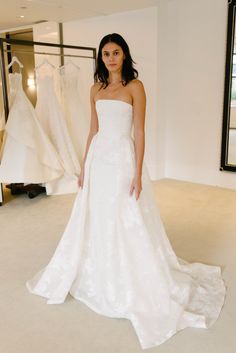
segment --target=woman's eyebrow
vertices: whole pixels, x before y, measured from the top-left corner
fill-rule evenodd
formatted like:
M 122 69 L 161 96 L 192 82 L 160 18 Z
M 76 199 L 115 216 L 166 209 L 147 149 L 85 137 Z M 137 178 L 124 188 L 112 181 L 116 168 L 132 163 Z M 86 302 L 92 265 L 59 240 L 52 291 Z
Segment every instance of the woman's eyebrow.
M 111 52 L 121 51 L 120 50 L 120 49 L 116 49 Z M 109 53 L 110 52 L 106 50 L 102 51 L 105 53 Z

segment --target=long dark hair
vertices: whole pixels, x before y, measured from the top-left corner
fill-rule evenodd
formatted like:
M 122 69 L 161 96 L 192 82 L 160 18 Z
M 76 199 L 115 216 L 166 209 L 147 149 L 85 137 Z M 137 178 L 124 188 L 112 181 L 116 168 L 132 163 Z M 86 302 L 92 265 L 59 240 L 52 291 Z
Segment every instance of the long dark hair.
M 124 53 L 125 57 L 122 68 L 122 84 L 125 86 L 132 80 L 138 77 L 138 72 L 133 66 L 135 63 L 132 58 L 130 52 L 128 45 L 122 36 L 116 33 L 112 33 L 107 35 L 103 37 L 100 43 L 96 63 L 96 70 L 94 74 L 95 82 L 99 81 L 102 82 L 102 87 L 105 88 L 108 86 L 108 79 L 109 73 L 102 59 L 102 49 L 107 43 L 111 42 L 115 43 L 121 47 Z

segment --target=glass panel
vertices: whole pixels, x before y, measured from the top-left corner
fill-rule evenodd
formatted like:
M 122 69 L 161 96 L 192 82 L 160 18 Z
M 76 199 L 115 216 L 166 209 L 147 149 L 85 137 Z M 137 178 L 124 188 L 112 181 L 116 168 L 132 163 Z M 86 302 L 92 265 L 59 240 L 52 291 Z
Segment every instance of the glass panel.
M 236 165 L 236 43 L 235 39 L 236 33 L 235 31 L 234 38 L 234 50 L 232 66 L 231 88 L 231 92 L 230 111 L 229 125 L 228 128 L 229 128 L 228 135 L 228 164 L 232 165 Z

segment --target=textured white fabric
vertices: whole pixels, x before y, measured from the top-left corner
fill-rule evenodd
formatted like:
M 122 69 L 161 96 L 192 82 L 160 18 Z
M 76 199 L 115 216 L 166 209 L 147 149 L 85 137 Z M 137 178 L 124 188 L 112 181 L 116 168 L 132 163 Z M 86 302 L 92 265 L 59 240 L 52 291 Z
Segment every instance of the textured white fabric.
M 0 179 L 1 182 L 24 183 L 42 183 L 51 181 L 56 179 L 63 174 L 63 167 L 57 153 L 40 124 L 35 113 L 35 110 L 25 94 L 22 87 L 22 75 L 19 73 L 13 73 L 9 75 L 10 90 L 9 101 L 10 109 L 7 122 L 5 126 L 5 132 L 4 141 L 1 152 Z
M 225 287 L 220 267 L 196 263 L 191 264 L 177 258 L 166 235 L 158 210 L 145 162 L 143 166 L 142 184 L 143 189 L 137 201 L 135 195 L 129 196 L 129 190 L 135 170 L 135 158 L 134 141 L 131 135 L 133 123 L 131 105 L 122 101 L 105 99 L 96 101 L 99 124 L 99 132 L 92 138 L 85 165 L 85 176 L 83 189 L 79 189 L 70 218 L 63 235 L 49 263 L 30 280 L 26 284 L 29 291 L 46 298 L 48 304 L 62 304 L 69 292 L 75 298 L 85 303 L 96 312 L 114 318 L 126 318 L 131 321 L 143 349 L 161 344 L 178 331 L 186 327 L 196 327 L 207 328 L 215 322 L 224 303 Z
M 2 87 L 2 83 L 0 83 L 0 132 L 4 130 L 5 126 L 5 116 L 4 109 L 3 96 Z M 0 138 L 1 140 L 1 136 L 0 134 Z M 0 144 L 1 146 L 1 142 L 0 140 Z M 0 77 L 1 79 L 1 75 Z
M 71 139 L 73 143 L 80 165 L 82 162 L 86 144 L 89 127 L 89 122 L 84 111 L 81 96 L 81 91 L 82 87 L 79 67 L 74 64 L 70 60 L 62 66 L 56 70 L 56 74 L 54 75 L 56 83 L 55 85 L 58 98 L 62 108 L 67 124 Z
M 64 171 L 64 175 L 58 179 L 45 184 L 47 194 L 60 194 L 77 192 L 78 188 L 77 181 L 80 170 L 80 165 L 68 131 L 67 125 L 63 113 L 62 109 L 59 104 L 54 88 L 53 75 L 54 70 L 46 63 L 36 70 L 37 84 L 37 94 L 36 113 L 43 128 L 56 150 L 60 158 Z
M 4 130 L 5 128 L 5 119 L 4 110 L 2 102 L 2 100 L 0 97 L 1 102 L 0 100 L 0 132 Z M 1 89 L 0 91 L 0 96 L 1 94 Z

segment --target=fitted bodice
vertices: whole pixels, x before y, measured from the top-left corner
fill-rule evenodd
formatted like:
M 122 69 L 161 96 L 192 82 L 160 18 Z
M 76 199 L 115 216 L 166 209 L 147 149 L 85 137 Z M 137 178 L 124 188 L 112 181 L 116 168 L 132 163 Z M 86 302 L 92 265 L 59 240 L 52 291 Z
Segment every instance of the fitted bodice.
M 134 153 L 133 139 L 131 134 L 132 130 L 133 114 L 133 110 L 132 105 L 120 100 L 100 99 L 96 101 L 96 110 L 97 112 L 99 129 L 95 137 L 95 144 L 93 156 L 93 160 L 105 164 L 103 165 L 117 166 L 117 172 L 122 169 L 125 162 L 132 167 L 132 161 Z
M 68 94 L 73 95 L 74 92 L 77 92 L 78 88 L 78 75 L 80 68 L 71 63 L 66 63 L 64 66 L 60 67 L 59 72 L 61 84 L 61 88 L 65 93 L 65 90 Z
M 39 76 L 38 74 L 37 79 L 37 93 L 38 99 L 40 96 L 40 99 L 50 102 L 49 96 L 50 97 L 51 97 L 55 95 L 54 90 L 53 77 L 50 75 Z
M 14 73 L 10 73 L 8 77 L 9 77 L 9 109 L 11 110 L 14 103 L 18 106 L 18 110 L 20 105 L 21 107 L 22 97 L 23 95 L 25 98 L 25 94 L 23 90 L 22 81 L 22 74 L 17 72 Z M 5 125 L 9 127 L 9 124 Z
M 10 91 L 13 92 L 17 91 L 18 89 L 22 89 L 22 74 L 20 73 L 10 73 L 9 76 Z
M 125 137 L 130 137 L 132 128 L 132 114 L 133 112 L 132 105 L 123 101 L 119 100 L 104 99 L 100 99 L 96 101 L 96 109 L 98 117 L 99 125 L 99 130 L 98 135 L 108 138 Z
M 10 106 L 11 108 L 12 102 L 13 102 L 15 98 L 17 93 L 23 90 L 22 85 L 22 74 L 20 73 L 10 73 L 9 76 L 10 95 L 9 99 Z

